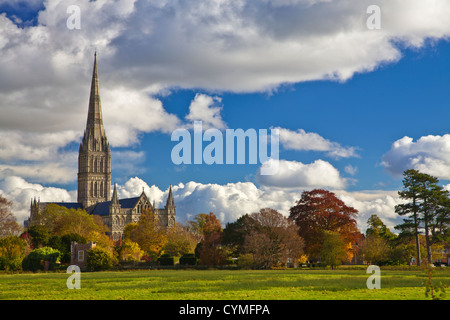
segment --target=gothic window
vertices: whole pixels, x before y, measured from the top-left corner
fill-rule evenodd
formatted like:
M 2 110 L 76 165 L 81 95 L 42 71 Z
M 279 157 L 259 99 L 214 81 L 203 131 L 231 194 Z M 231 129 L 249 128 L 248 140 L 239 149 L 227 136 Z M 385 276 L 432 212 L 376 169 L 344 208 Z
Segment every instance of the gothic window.
M 100 172 L 103 172 L 103 158 L 100 158 Z
M 91 180 L 90 192 L 90 196 L 93 197 L 94 196 L 94 192 L 93 194 L 94 190 L 94 185 L 92 181 Z

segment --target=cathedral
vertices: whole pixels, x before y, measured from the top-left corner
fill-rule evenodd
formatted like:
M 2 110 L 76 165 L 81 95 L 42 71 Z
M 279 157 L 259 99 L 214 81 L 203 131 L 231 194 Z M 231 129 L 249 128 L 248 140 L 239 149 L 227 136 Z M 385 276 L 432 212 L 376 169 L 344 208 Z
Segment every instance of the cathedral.
M 174 225 L 176 216 L 176 208 L 172 193 L 172 188 L 170 187 L 166 204 L 164 208 L 155 208 L 155 203 L 151 203 L 144 191 L 138 196 L 131 198 L 119 199 L 115 183 L 111 198 L 111 151 L 103 125 L 100 97 L 96 55 L 95 53 L 87 120 L 83 138 L 79 148 L 78 163 L 78 179 L 77 202 L 73 203 L 59 202 L 50 202 L 71 209 L 85 209 L 89 214 L 101 216 L 104 223 L 108 226 L 113 240 L 121 240 L 123 236 L 123 229 L 129 223 L 138 221 L 143 210 L 150 208 L 157 216 L 161 225 L 169 227 Z M 25 222 L 25 226 L 31 226 L 37 223 L 36 218 L 39 212 L 43 210 L 49 202 L 40 202 L 35 199 L 31 201 L 30 218 Z

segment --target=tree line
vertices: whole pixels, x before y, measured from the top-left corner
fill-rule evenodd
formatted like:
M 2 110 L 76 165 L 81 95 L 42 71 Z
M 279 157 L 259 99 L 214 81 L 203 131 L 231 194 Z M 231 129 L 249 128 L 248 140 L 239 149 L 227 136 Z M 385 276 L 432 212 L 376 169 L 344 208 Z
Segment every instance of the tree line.
M 395 211 L 404 221 L 395 227 L 397 233 L 392 232 L 376 214 L 367 219 L 367 230 L 363 233 L 358 229 L 356 219 L 359 213 L 355 208 L 348 206 L 331 191 L 320 189 L 304 191 L 291 208 L 287 217 L 272 208 L 264 208 L 256 212 L 246 214 L 223 226 L 214 212 L 198 214 L 184 224 L 178 223 L 169 228 L 161 226 L 156 215 L 150 210 L 144 210 L 138 222 L 128 224 L 124 229 L 123 240 L 115 243 L 108 235 L 108 228 L 99 216 L 91 215 L 80 209 L 70 209 L 54 204 L 48 204 L 38 218 L 40 223 L 24 230 L 17 224 L 11 210 L 12 203 L 0 196 L 0 270 L 38 270 L 43 268 L 42 262 L 49 260 L 51 269 L 70 264 L 70 245 L 73 240 L 81 244 L 95 241 L 96 247 L 88 252 L 87 262 L 90 270 L 101 270 L 119 267 L 128 263 L 145 263 L 153 265 L 187 265 L 217 266 L 230 265 L 242 268 L 266 269 L 275 267 L 320 266 L 330 266 L 334 268 L 343 263 L 368 263 L 381 265 L 392 264 L 411 264 L 413 256 L 419 265 L 425 259 L 427 263 L 440 258 L 447 247 L 450 233 L 450 203 L 448 191 L 438 185 L 438 179 L 415 170 L 404 171 L 403 188 L 398 193 L 403 202 L 395 207 Z

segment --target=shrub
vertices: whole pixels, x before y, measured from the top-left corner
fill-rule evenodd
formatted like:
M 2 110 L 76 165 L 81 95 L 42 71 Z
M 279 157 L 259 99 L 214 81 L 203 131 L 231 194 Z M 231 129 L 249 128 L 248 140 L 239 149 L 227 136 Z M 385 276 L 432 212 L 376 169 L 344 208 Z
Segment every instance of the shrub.
M 22 262 L 22 266 L 23 270 L 32 271 L 34 272 L 38 270 L 44 270 L 45 264 L 47 261 L 48 265 L 48 270 L 55 270 L 59 264 L 61 255 L 61 251 L 48 247 L 41 248 L 32 250 L 29 255 L 24 258 Z
M 105 249 L 96 247 L 88 251 L 87 255 L 86 264 L 89 271 L 101 271 L 108 270 L 112 268 L 114 263 L 114 260 L 110 252 Z
M 172 257 L 168 254 L 163 254 L 158 260 L 161 266 L 173 266 L 174 264 L 174 258 Z
M 197 259 L 195 255 L 196 254 L 191 253 L 189 254 L 184 254 L 179 260 L 179 264 L 182 265 L 196 265 L 197 263 Z
M 27 242 L 23 239 L 19 237 L 14 236 L 11 236 L 0 239 L 0 270 L 13 271 L 17 271 L 22 269 L 22 261 L 26 254 L 28 247 Z

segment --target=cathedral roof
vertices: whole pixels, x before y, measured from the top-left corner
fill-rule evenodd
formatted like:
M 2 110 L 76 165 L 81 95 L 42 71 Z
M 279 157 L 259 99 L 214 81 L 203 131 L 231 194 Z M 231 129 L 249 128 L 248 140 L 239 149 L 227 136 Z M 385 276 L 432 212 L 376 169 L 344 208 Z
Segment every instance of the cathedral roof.
M 109 215 L 109 208 L 111 204 L 111 201 L 107 201 L 105 202 L 101 202 L 97 203 L 91 213 L 91 214 L 95 215 L 106 216 L 104 215 Z M 122 208 L 134 208 L 138 201 L 139 201 L 140 197 L 133 197 L 135 198 L 130 198 L 120 199 L 119 202 Z

